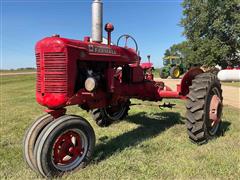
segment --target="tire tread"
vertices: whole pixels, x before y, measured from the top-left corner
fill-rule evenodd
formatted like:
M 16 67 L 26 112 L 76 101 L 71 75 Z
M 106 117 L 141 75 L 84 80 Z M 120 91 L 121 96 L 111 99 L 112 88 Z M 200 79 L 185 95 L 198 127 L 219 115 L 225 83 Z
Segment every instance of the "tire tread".
M 217 87 L 218 87 L 220 93 L 222 94 L 221 85 L 215 74 L 209 73 L 203 73 L 198 75 L 197 75 L 193 81 L 192 79 L 192 85 L 189 87 L 190 91 L 188 95 L 187 94 L 186 109 L 186 125 L 188 134 L 191 141 L 200 145 L 205 143 L 212 138 L 208 133 L 206 129 L 205 120 L 205 110 L 206 102 L 208 94 L 209 91 L 212 86 Z M 222 96 L 221 94 L 221 98 L 222 100 Z

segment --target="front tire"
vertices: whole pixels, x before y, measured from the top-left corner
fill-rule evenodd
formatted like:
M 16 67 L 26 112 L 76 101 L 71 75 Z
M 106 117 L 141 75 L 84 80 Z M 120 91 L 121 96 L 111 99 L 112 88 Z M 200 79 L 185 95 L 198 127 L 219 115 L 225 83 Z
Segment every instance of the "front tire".
M 53 121 L 54 118 L 49 114 L 44 114 L 46 115 L 41 116 L 35 120 L 32 124 L 28 129 L 25 134 L 23 142 L 23 152 L 24 158 L 26 162 L 32 170 L 36 171 L 36 161 L 34 157 L 34 150 L 35 144 L 39 135 L 42 131 L 49 123 Z
M 203 73 L 196 76 L 192 82 L 192 86 L 190 86 L 190 91 L 187 96 L 186 109 L 187 109 L 186 114 L 187 122 L 186 120 L 187 129 L 190 140 L 198 144 L 203 144 L 214 138 L 219 134 L 220 130 L 222 110 L 222 102 L 223 98 L 222 95 L 222 91 L 220 82 L 214 74 L 210 73 Z
M 128 114 L 128 112 L 130 108 L 130 100 L 127 100 L 127 101 L 116 106 L 110 106 L 105 108 L 101 108 L 95 109 L 91 111 L 92 116 L 98 126 L 102 127 L 106 127 L 112 124 L 113 122 L 124 119 Z
M 61 176 L 65 173 L 70 172 L 79 168 L 85 167 L 90 160 L 93 153 L 94 148 L 95 144 L 95 136 L 94 131 L 90 124 L 83 118 L 78 116 L 73 116 L 65 115 L 56 119 L 52 122 L 46 127 L 39 136 L 34 149 L 34 155 L 36 159 L 38 171 L 45 177 L 57 177 Z
M 164 68 L 160 68 L 159 73 L 161 79 L 164 79 L 168 78 L 169 74 L 170 73 L 165 71 L 167 70 Z

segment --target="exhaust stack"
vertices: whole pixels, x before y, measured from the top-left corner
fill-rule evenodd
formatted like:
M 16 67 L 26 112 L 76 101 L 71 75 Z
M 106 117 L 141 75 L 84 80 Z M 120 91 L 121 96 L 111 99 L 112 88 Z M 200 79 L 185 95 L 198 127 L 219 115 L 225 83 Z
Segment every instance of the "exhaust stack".
M 102 32 L 103 26 L 102 22 L 103 16 L 102 18 L 103 14 L 103 4 L 101 0 L 93 0 L 92 5 L 92 41 L 95 42 L 101 43 L 102 41 Z

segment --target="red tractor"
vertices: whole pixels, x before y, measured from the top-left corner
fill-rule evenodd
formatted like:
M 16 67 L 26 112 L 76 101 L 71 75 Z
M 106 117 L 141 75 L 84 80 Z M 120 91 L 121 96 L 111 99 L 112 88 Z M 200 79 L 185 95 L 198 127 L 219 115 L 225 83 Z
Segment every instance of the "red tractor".
M 138 54 L 138 48 L 135 39 L 129 35 L 121 35 L 116 46 L 111 43 L 111 33 L 114 28 L 112 24 L 107 23 L 105 29 L 108 34 L 108 44 L 102 43 L 102 4 L 101 0 L 94 0 L 92 4 L 92 37 L 85 37 L 83 41 L 64 38 L 57 35 L 40 40 L 36 45 L 36 63 L 37 67 L 36 100 L 41 105 L 47 107 L 46 114 L 36 119 L 27 131 L 24 140 L 24 156 L 28 165 L 34 170 L 38 172 L 45 177 L 57 177 L 87 165 L 93 153 L 95 144 L 95 137 L 94 130 L 85 118 L 79 116 L 66 114 L 66 106 L 77 105 L 91 113 L 93 118 L 99 126 L 108 126 L 113 122 L 120 119 L 124 119 L 128 114 L 131 98 L 152 101 L 160 101 L 164 98 L 179 99 L 186 99 L 186 121 L 189 138 L 194 142 L 200 144 L 205 143 L 216 136 L 220 128 L 222 109 L 222 92 L 220 83 L 214 74 L 209 73 L 205 73 L 200 69 L 195 68 L 187 72 L 182 79 L 181 84 L 177 85 L 176 91 L 172 90 L 162 82 L 153 80 L 152 67 L 151 63 L 140 63 L 141 58 Z M 135 49 L 127 47 L 127 43 L 130 38 L 136 45 Z M 125 47 L 120 47 L 119 43 L 122 38 L 126 40 Z

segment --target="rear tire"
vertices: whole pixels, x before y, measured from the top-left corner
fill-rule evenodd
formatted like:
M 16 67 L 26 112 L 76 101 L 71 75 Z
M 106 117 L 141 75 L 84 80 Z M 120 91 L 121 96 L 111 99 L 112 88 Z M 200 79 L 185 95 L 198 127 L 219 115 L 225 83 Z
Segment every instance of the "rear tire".
M 66 173 L 71 172 L 74 170 L 85 167 L 90 160 L 93 153 L 94 148 L 95 144 L 95 136 L 94 131 L 90 124 L 83 118 L 78 116 L 73 116 L 65 115 L 56 119 L 45 127 L 44 131 L 42 131 L 37 140 L 34 150 L 34 155 L 36 159 L 36 163 L 38 171 L 45 177 L 51 178 L 54 177 L 59 177 Z
M 219 135 L 221 122 L 222 108 L 222 91 L 220 82 L 214 74 L 210 73 L 203 73 L 196 76 L 192 82 L 192 86 L 190 86 L 190 91 L 187 96 L 186 109 L 187 109 L 186 113 L 186 117 L 187 121 L 186 122 L 187 130 L 190 140 L 198 144 L 203 144 L 214 138 Z
M 160 78 L 164 79 L 168 78 L 169 75 L 168 72 L 165 72 L 165 68 L 160 68 L 159 72 Z
M 116 107 L 112 107 L 110 106 L 105 108 L 101 108 L 95 109 L 91 111 L 92 116 L 98 126 L 102 127 L 106 127 L 110 125 L 115 121 L 121 120 L 125 118 L 128 114 L 128 112 L 130 108 L 130 100 L 125 101 L 127 102 L 121 104 Z M 117 110 L 112 110 L 112 108 L 116 109 Z M 111 114 L 110 112 L 111 110 Z
M 172 79 L 178 79 L 180 77 L 181 73 L 180 68 L 177 66 L 173 66 L 175 67 L 172 67 L 170 71 L 170 75 Z

